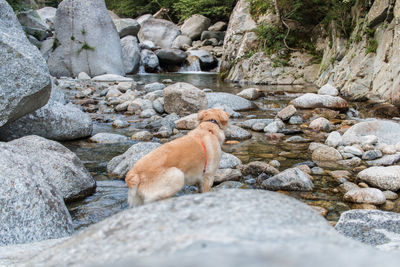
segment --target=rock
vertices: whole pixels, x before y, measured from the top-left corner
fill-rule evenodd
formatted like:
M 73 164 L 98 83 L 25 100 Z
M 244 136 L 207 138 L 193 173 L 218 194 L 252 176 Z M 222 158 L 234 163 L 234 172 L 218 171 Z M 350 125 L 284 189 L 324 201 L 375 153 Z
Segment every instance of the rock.
M 16 17 L 12 9 L 5 0 L 0 0 L 0 60 L 1 64 L 0 69 L 0 89 L 2 97 L 0 97 L 0 127 L 42 107 L 46 104 L 50 96 L 51 84 L 49 72 L 45 61 L 37 49 L 29 42 Z
M 307 143 L 311 141 L 311 139 L 308 139 L 301 136 L 299 136 L 295 135 L 297 136 L 292 136 L 286 139 L 285 142 L 288 143 Z
M 146 131 L 141 131 L 139 132 L 138 132 L 133 135 L 132 135 L 131 139 L 141 141 L 151 141 L 153 137 L 153 136 L 150 132 Z
M 156 54 L 149 50 L 145 49 L 141 51 L 141 60 L 146 72 L 153 72 L 158 68 L 159 64 L 159 60 Z
M 233 169 L 241 165 L 241 160 L 235 156 L 231 154 L 223 152 L 222 153 L 221 158 L 219 164 L 219 169 Z
M 140 25 L 136 20 L 129 18 L 125 18 L 123 19 L 113 19 L 113 21 L 115 25 L 118 32 L 120 38 L 122 38 L 129 35 L 132 36 L 136 37 L 139 31 L 141 26 Z
M 263 188 L 270 190 L 279 190 L 300 191 L 312 191 L 313 187 L 313 183 L 312 182 L 306 173 L 297 168 L 291 168 L 284 171 L 266 180 L 262 184 Z
M 289 105 L 278 112 L 277 117 L 283 121 L 285 121 L 289 120 L 292 116 L 296 114 L 297 110 L 293 105 Z
M 383 191 L 384 194 L 387 200 L 395 200 L 399 197 L 397 193 L 390 191 L 386 190 L 388 191 Z
M 125 73 L 129 74 L 130 73 L 135 73 L 138 71 L 140 63 L 141 58 L 141 54 L 137 39 L 136 37 L 130 35 L 121 39 L 122 54 Z
M 192 39 L 189 37 L 185 35 L 180 35 L 176 37 L 172 44 L 171 48 L 178 49 L 183 49 L 183 47 L 188 46 L 190 47 L 192 44 Z
M 152 14 L 146 14 L 142 15 L 135 20 L 141 25 L 147 20 L 154 17 L 153 16 Z
M 253 135 L 249 132 L 237 126 L 233 125 L 229 125 L 225 131 L 225 136 L 227 140 L 240 140 L 238 141 L 250 139 L 252 136 Z
M 116 128 L 125 128 L 130 126 L 130 123 L 126 121 L 118 119 L 116 120 L 114 120 L 112 124 L 113 127 Z
M 187 19 L 186 19 L 181 28 L 181 30 L 182 34 L 187 36 L 191 38 L 192 40 L 196 40 L 200 39 L 200 37 L 203 31 L 207 30 L 211 23 L 211 20 L 201 15 L 194 14 L 196 15 L 193 15 Z
M 90 80 L 91 78 L 89 75 L 84 72 L 80 72 L 77 77 L 78 80 Z
M 227 25 L 227 23 L 222 21 L 219 21 L 212 25 L 208 28 L 208 31 L 222 31 L 226 29 Z
M 160 146 L 160 143 L 144 142 L 135 144 L 129 148 L 126 152 L 119 156 L 113 158 L 107 165 L 107 171 L 110 176 L 116 178 L 123 179 L 128 171 L 132 168 L 137 161 L 150 152 Z
M 3 140 L 8 141 L 28 135 L 37 135 L 49 139 L 59 141 L 64 141 L 78 139 L 87 137 L 92 134 L 93 126 L 91 118 L 88 114 L 83 112 L 75 106 L 71 104 L 66 105 L 57 101 L 51 99 L 46 105 L 38 110 L 0 128 L 0 139 Z
M 192 85 L 187 83 L 179 82 L 174 84 L 170 85 L 164 89 L 164 108 L 166 112 L 170 114 L 175 113 L 181 117 L 196 113 L 201 110 L 207 108 L 207 100 L 206 95 L 203 91 Z
M 108 133 L 98 133 L 90 138 L 89 139 L 90 141 L 95 143 L 106 144 L 119 143 L 128 141 L 128 139 L 126 136 L 118 134 Z
M 289 102 L 297 108 L 304 109 L 321 108 L 325 108 L 339 110 L 347 110 L 348 108 L 348 103 L 343 99 L 339 97 L 336 97 L 328 95 L 319 95 L 311 93 L 307 93 Z
M 145 41 L 152 41 L 156 46 L 160 46 L 163 49 L 167 49 L 171 48 L 173 42 L 181 33 L 177 26 L 173 23 L 167 20 L 150 18 L 141 23 L 141 28 L 138 34 L 138 37 L 141 43 Z
M 349 153 L 356 156 L 361 157 L 363 155 L 363 151 L 359 148 L 353 145 L 354 146 L 346 146 L 344 147 L 344 151 L 345 153 Z
M 196 128 L 198 124 L 198 119 L 197 121 L 198 114 L 196 113 L 184 117 L 174 122 L 178 130 L 192 130 Z
M 366 142 L 361 138 L 366 138 L 366 136 L 376 136 L 379 143 L 383 143 L 393 145 L 400 141 L 400 124 L 392 121 L 382 120 L 373 120 L 371 121 L 361 122 L 354 125 L 347 130 L 343 135 L 343 140 L 345 144 L 362 143 Z
M 310 123 L 309 128 L 315 131 L 324 131 L 329 132 L 332 127 L 330 121 L 322 117 L 321 117 L 314 120 Z
M 55 17 L 57 9 L 53 7 L 43 7 L 43 8 L 36 10 L 36 11 L 43 23 L 46 23 L 52 30 L 54 27 Z
M 0 205 L 2 208 L 2 214 L 0 218 L 0 246 L 25 243 L 43 240 L 53 238 L 59 238 L 67 236 L 73 233 L 73 226 L 71 217 L 64 203 L 61 193 L 55 186 L 48 182 L 55 178 L 50 175 L 47 170 L 42 167 L 30 157 L 24 154 L 18 146 L 11 145 L 7 143 L 0 143 L 0 177 L 2 184 L 0 187 Z M 45 161 L 50 158 L 41 158 L 41 161 Z M 2 12 L 5 6 L 0 4 Z
M 319 167 L 326 168 L 334 168 L 338 165 L 337 164 L 338 161 L 343 159 L 342 155 L 334 148 L 323 145 L 315 149 L 312 154 L 312 159 Z
M 387 167 L 371 167 L 364 170 L 359 173 L 357 177 L 361 180 L 364 181 L 373 186 L 381 189 L 386 190 L 396 191 L 400 189 L 400 166 L 389 166 Z
M 162 90 L 166 87 L 164 84 L 157 82 L 153 83 L 151 83 L 144 86 L 144 91 L 149 92 L 153 92 L 157 91 Z
M 227 93 L 223 93 L 217 92 L 219 93 L 207 93 L 206 95 L 208 103 L 208 107 L 210 108 L 214 107 L 214 105 L 218 104 L 225 105 L 231 108 L 235 111 L 243 111 L 253 109 L 256 107 L 252 102 L 241 97 L 231 94 Z
M 336 230 L 343 235 L 366 244 L 371 245 L 384 250 L 398 250 L 399 245 L 400 245 L 397 237 L 399 233 L 398 225 L 400 220 L 400 215 L 397 213 L 374 210 L 351 210 L 343 213 L 335 227 Z
M 288 123 L 294 125 L 299 125 L 303 123 L 303 119 L 299 116 L 297 115 L 295 115 L 291 117 L 290 118 Z
M 339 91 L 333 86 L 330 84 L 325 84 L 325 85 L 321 87 L 318 91 L 319 96 L 320 95 L 324 95 L 337 96 L 339 95 Z
M 157 113 L 161 114 L 165 113 L 164 106 L 164 99 L 160 97 L 161 98 L 159 98 L 154 101 L 153 102 L 153 108 Z
M 161 65 L 167 65 L 171 64 L 175 65 L 179 65 L 183 63 L 187 56 L 187 55 L 184 51 L 177 49 L 161 49 L 156 51 L 156 54 L 158 58 Z
M 260 89 L 256 88 L 247 88 L 238 93 L 237 96 L 243 97 L 244 98 L 248 100 L 255 100 L 262 96 L 263 94 Z
M 329 146 L 334 147 L 334 148 L 339 146 L 342 145 L 343 142 L 342 137 L 340 133 L 336 131 L 334 131 L 329 134 L 325 142 L 325 144 Z
M 275 120 L 266 126 L 263 131 L 267 133 L 277 133 L 281 131 L 285 126 L 285 124 L 279 119 L 275 119 Z
M 201 35 L 201 41 L 203 41 L 208 39 L 212 39 L 214 38 L 219 41 L 224 41 L 225 36 L 225 32 L 221 31 L 204 31 Z
M 114 74 L 106 74 L 102 75 L 96 76 L 92 78 L 92 81 L 97 82 L 132 82 L 133 80 L 134 79 L 130 78 Z
M 208 70 L 212 69 L 218 65 L 218 61 L 209 51 L 203 50 L 199 49 L 201 50 L 190 50 L 188 51 L 189 55 L 199 58 L 201 70 L 205 71 Z
M 94 1 L 64 0 L 58 7 L 56 15 L 55 28 L 55 33 L 59 44 L 55 50 L 50 54 L 48 61 L 50 72 L 53 76 L 59 77 L 64 76 L 71 77 L 75 77 L 81 72 L 86 72 L 90 77 L 106 74 L 110 74 L 125 75 L 123 64 L 120 40 L 118 33 L 107 11 L 104 1 Z
M 41 137 L 31 135 L 6 143 L 9 145 L 14 147 L 13 152 L 29 157 L 31 161 L 36 163 L 46 171 L 46 178 L 48 183 L 52 185 L 60 191 L 62 196 L 67 203 L 84 197 L 93 193 L 96 187 L 96 183 L 77 156 L 72 152 L 57 142 L 47 140 Z
M 374 2 L 367 15 L 367 20 L 370 28 L 372 28 L 384 21 L 389 15 L 388 12 L 389 7 L 390 9 L 390 1 L 388 0 L 381 0 L 383 1 L 378 1 Z
M 398 151 L 398 153 L 391 155 L 386 155 L 380 158 L 375 160 L 367 161 L 367 164 L 371 166 L 387 166 L 392 165 L 400 161 L 400 154 Z
M 25 11 L 21 11 L 17 13 L 17 17 L 21 25 L 26 33 L 31 35 L 35 37 L 37 40 L 42 41 L 46 39 L 48 37 L 52 35 L 49 26 L 44 22 L 41 19 L 37 12 L 33 10 L 29 10 Z
M 347 201 L 356 203 L 377 204 L 381 204 L 385 203 L 386 199 L 382 191 L 378 189 L 374 188 L 362 188 L 358 189 L 354 189 L 349 191 L 344 195 L 344 199 Z
M 135 88 L 135 86 L 133 82 L 119 82 L 117 86 L 117 89 L 122 92 L 125 93 L 130 90 L 136 89 Z
M 218 169 L 215 174 L 214 177 L 214 183 L 221 183 L 227 181 L 238 181 L 242 176 L 242 174 L 240 170 L 236 169 Z
M 156 111 L 152 108 L 148 108 L 150 109 L 146 109 L 141 112 L 140 115 L 141 118 L 150 118 L 154 116 L 155 114 L 156 116 Z
M 243 176 L 247 176 L 249 175 L 253 177 L 257 177 L 262 174 L 266 174 L 269 177 L 275 175 L 276 175 L 280 172 L 276 168 L 264 162 L 258 161 L 254 161 L 242 166 L 241 168 L 242 174 Z
M 361 188 L 357 185 L 351 182 L 347 182 L 347 181 L 343 183 L 340 186 L 341 191 L 345 193 L 347 193 L 349 191 L 359 189 Z

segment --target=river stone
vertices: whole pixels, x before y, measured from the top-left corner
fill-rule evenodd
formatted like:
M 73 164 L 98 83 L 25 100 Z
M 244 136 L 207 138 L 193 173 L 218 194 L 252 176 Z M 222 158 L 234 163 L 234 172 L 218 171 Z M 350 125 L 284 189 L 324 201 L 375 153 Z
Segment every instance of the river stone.
M 238 140 L 240 141 L 250 139 L 252 136 L 253 135 L 249 132 L 237 126 L 233 125 L 229 125 L 225 131 L 225 136 L 227 140 Z
M 189 48 L 192 44 L 192 39 L 189 37 L 185 35 L 178 35 L 180 36 L 176 37 L 172 44 L 171 48 L 180 49 L 181 49 L 186 46 L 189 46 Z
M 338 110 L 347 110 L 348 108 L 348 102 L 343 99 L 339 97 L 336 97 L 328 95 L 320 95 L 311 93 L 307 93 L 289 102 L 297 108 L 303 109 L 322 108 L 326 108 Z
M 136 37 L 130 35 L 121 39 L 122 54 L 125 73 L 129 74 L 130 73 L 135 73 L 138 71 L 140 63 L 141 58 L 141 54 L 138 42 Z
M 339 95 L 339 91 L 333 86 L 330 84 L 325 84 L 325 85 L 321 87 L 318 91 L 319 96 L 320 95 L 324 95 L 337 96 Z
M 400 152 L 397 153 L 392 155 L 386 155 L 380 158 L 375 160 L 367 161 L 367 164 L 371 166 L 387 166 L 392 165 L 400 161 Z
M 46 104 L 49 98 L 51 89 L 51 84 L 49 72 L 45 61 L 38 50 L 29 42 L 16 17 L 12 9 L 5 0 L 0 0 L 0 96 L 0 127 L 25 115 L 38 109 Z
M 201 41 L 202 41 L 215 38 L 216 39 L 219 41 L 224 41 L 225 36 L 225 32 L 223 31 L 204 31 L 201 35 Z
M 285 126 L 285 124 L 279 119 L 275 119 L 275 120 L 267 125 L 263 130 L 264 132 L 269 133 L 277 133 L 281 131 Z
M 352 145 L 354 146 L 345 146 L 343 150 L 345 153 L 349 153 L 356 156 L 361 157 L 363 153 L 363 152 L 359 147 Z
M 178 49 L 174 49 L 170 48 L 172 49 L 161 49 L 156 51 L 156 54 L 158 58 L 161 65 L 170 65 L 168 64 L 178 65 L 182 64 L 185 60 L 187 56 L 187 54 L 183 51 Z
M 92 81 L 97 82 L 132 82 L 133 80 L 132 78 L 126 77 L 120 75 L 114 74 L 105 74 L 103 75 L 99 75 L 92 78 Z
M 29 10 L 25 11 L 21 11 L 17 13 L 17 17 L 21 25 L 26 33 L 30 35 L 35 37 L 38 41 L 42 41 L 46 39 L 48 37 L 52 35 L 52 34 L 49 27 L 46 23 L 42 21 L 39 15 L 36 11 L 32 10 Z
M 143 49 L 141 52 L 141 61 L 144 67 L 146 72 L 154 72 L 157 68 L 159 65 L 159 60 L 156 54 L 150 50 L 146 49 Z
M 395 145 L 396 143 L 400 142 L 400 124 L 392 121 L 384 120 L 373 120 L 371 121 L 361 122 L 354 125 L 347 130 L 343 135 L 343 140 L 345 144 L 360 143 L 363 137 L 372 135 L 377 137 L 379 143 L 383 143 L 391 145 Z
M 338 165 L 337 164 L 338 161 L 343 159 L 342 155 L 334 148 L 324 145 L 320 144 L 322 145 L 312 151 L 312 159 L 319 167 L 326 168 L 334 168 Z
M 163 83 L 155 82 L 156 83 L 151 83 L 144 86 L 144 91 L 148 92 L 152 92 L 162 90 L 166 87 Z
M 170 85 L 164 89 L 164 108 L 166 112 L 170 114 L 175 113 L 181 117 L 186 116 L 207 108 L 207 101 L 206 94 L 201 90 L 191 84 L 182 82 L 179 82 L 174 84 Z
M 254 161 L 242 166 L 241 169 L 243 176 L 245 176 L 249 175 L 253 177 L 257 177 L 262 174 L 266 174 L 267 176 L 271 176 L 276 175 L 280 172 L 276 168 L 265 162 L 258 161 Z
M 198 124 L 198 119 L 197 121 L 198 114 L 196 113 L 184 117 L 174 122 L 177 128 L 177 129 L 184 130 L 192 130 L 196 128 Z
M 336 230 L 343 235 L 367 244 L 386 250 L 394 249 L 398 250 L 400 243 L 398 237 L 400 231 L 398 226 L 400 223 L 400 216 L 398 213 L 373 210 L 351 210 L 343 213 L 335 227 Z
M 347 201 L 356 203 L 373 204 L 383 204 L 387 201 L 386 200 L 385 196 L 381 190 L 374 188 L 361 188 L 357 189 L 354 189 L 349 191 L 344 195 L 344 199 Z
M 180 35 L 181 33 L 177 26 L 173 23 L 167 20 L 150 18 L 141 23 L 141 28 L 138 34 L 138 37 L 141 43 L 148 40 L 153 42 L 156 46 L 160 46 L 162 49 L 166 49 L 171 48 L 172 44 L 176 37 Z
M 325 142 L 326 145 L 333 147 L 337 147 L 341 145 L 342 145 L 343 142 L 341 134 L 337 131 L 332 131 L 328 136 Z
M 74 0 L 64 0 L 59 5 L 56 13 L 55 32 L 59 45 L 50 55 L 48 62 L 49 68 L 52 75 L 58 77 L 62 76 L 75 77 L 81 72 L 85 72 L 91 77 L 104 74 L 112 74 L 125 75 L 120 39 L 118 33 L 106 8 L 104 1 L 90 0 L 86 1 Z
M 104 144 L 108 144 L 125 142 L 129 139 L 126 136 L 118 134 L 108 133 L 98 133 L 90 138 L 89 137 L 89 141 L 96 143 Z
M 329 120 L 328 120 L 325 118 L 321 117 L 314 120 L 310 123 L 309 128 L 315 131 L 322 131 L 329 132 L 332 127 L 332 126 Z
M 262 96 L 263 94 L 261 90 L 257 88 L 247 88 L 238 93 L 237 96 L 243 97 L 244 98 L 248 100 L 255 100 Z
M 299 169 L 297 168 L 290 168 L 266 180 L 262 184 L 263 188 L 270 190 L 279 190 L 300 191 L 312 191 L 313 187 L 313 184 L 308 175 Z
M 0 217 L 0 246 L 25 243 L 43 240 L 53 238 L 60 238 L 72 234 L 73 230 L 73 226 L 71 217 L 65 205 L 60 191 L 54 186 L 48 182 L 55 178 L 49 174 L 47 169 L 41 167 L 40 164 L 27 155 L 17 146 L 4 143 L 0 143 L 0 179 L 2 182 L 0 186 L 0 205 L 2 208 L 2 213 Z M 49 160 L 48 154 L 41 161 Z
M 107 165 L 107 171 L 110 176 L 117 178 L 123 179 L 128 171 L 134 166 L 137 161 L 147 154 L 161 145 L 161 144 L 157 143 L 147 142 L 144 142 L 135 144 L 129 148 L 126 152 L 119 156 L 113 158 Z
M 202 15 L 195 14 L 185 20 L 181 28 L 181 30 L 182 34 L 187 36 L 191 38 L 193 41 L 196 40 L 200 39 L 201 35 L 203 31 L 207 30 L 211 23 L 210 19 Z
M 262 124 L 266 126 L 274 120 L 272 119 L 249 119 L 251 120 L 247 120 L 240 124 L 241 127 L 249 129 L 252 129 L 255 124 Z
M 297 110 L 293 105 L 288 105 L 288 106 L 284 108 L 277 113 L 277 118 L 281 119 L 282 121 L 286 121 L 290 119 L 292 116 L 296 114 Z
M 221 183 L 227 181 L 238 181 L 242 176 L 242 174 L 240 170 L 236 169 L 218 169 L 215 174 L 214 177 L 214 184 L 217 183 Z
M 217 66 L 218 64 L 218 60 L 208 51 L 200 49 L 196 50 L 189 50 L 188 52 L 190 56 L 194 56 L 198 58 L 199 57 L 201 70 L 206 71 L 204 70 L 209 70 Z
M 225 105 L 231 108 L 235 111 L 243 111 L 253 109 L 256 107 L 252 102 L 243 98 L 242 97 L 227 93 L 219 92 L 217 93 L 207 93 L 206 95 L 208 103 L 208 107 L 210 108 L 214 107 L 214 105 L 218 104 Z
M 235 156 L 231 154 L 224 152 L 222 152 L 221 157 L 219 164 L 219 169 L 232 169 L 236 168 L 241 165 L 241 160 Z
M 387 190 L 396 191 L 400 189 L 400 166 L 390 166 L 386 167 L 371 167 L 364 170 L 359 173 L 357 177 L 361 180 L 366 182 L 371 185 L 379 188 L 383 190 Z
M 125 18 L 121 19 L 113 19 L 113 23 L 114 23 L 118 32 L 120 38 L 122 38 L 129 35 L 131 36 L 135 36 L 136 37 L 139 31 L 141 26 L 140 25 L 136 20 L 129 18 Z

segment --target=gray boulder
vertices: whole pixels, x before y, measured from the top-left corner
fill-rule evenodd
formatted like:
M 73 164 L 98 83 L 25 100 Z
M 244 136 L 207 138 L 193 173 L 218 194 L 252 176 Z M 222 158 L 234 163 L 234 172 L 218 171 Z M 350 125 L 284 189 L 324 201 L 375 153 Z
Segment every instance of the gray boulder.
M 400 152 L 398 152 L 392 155 L 386 155 L 378 159 L 367 161 L 367 164 L 371 166 L 389 166 L 394 164 L 400 161 Z
M 170 114 L 175 113 L 181 117 L 196 113 L 201 110 L 207 108 L 207 102 L 206 95 L 203 91 L 192 85 L 187 83 L 179 82 L 164 88 L 164 108 L 166 112 Z
M 328 83 L 329 84 L 326 84 L 319 89 L 318 92 L 319 95 L 325 95 L 338 96 L 339 94 L 339 92 L 335 87 Z
M 131 73 L 135 73 L 138 71 L 140 63 L 141 58 L 141 54 L 138 42 L 136 37 L 129 35 L 121 39 L 122 54 L 124 67 L 125 71 L 127 74 Z
M 348 109 L 348 105 L 347 101 L 339 97 L 335 96 L 325 95 L 320 95 L 311 93 L 307 93 L 289 102 L 297 108 L 304 109 L 322 108 L 326 108 L 338 110 L 346 110 Z
M 343 142 L 346 144 L 361 143 L 364 136 L 370 136 L 374 135 L 378 138 L 378 142 L 387 144 L 391 145 L 395 145 L 396 143 L 400 142 L 400 124 L 392 121 L 384 120 L 372 120 L 358 123 L 354 125 L 346 131 L 343 135 Z
M 207 30 L 211 23 L 211 20 L 201 15 L 196 14 L 185 20 L 185 21 L 181 28 L 182 34 L 187 36 L 191 38 L 193 40 L 199 40 L 203 31 Z
M 141 25 L 147 20 L 154 17 L 153 16 L 152 14 L 145 14 L 143 15 L 142 15 L 137 18 L 136 19 L 137 22 Z
M 185 35 L 179 35 L 173 42 L 171 48 L 180 49 L 181 49 L 186 46 L 189 46 L 189 48 L 192 44 L 192 39 L 189 37 Z
M 208 103 L 208 107 L 211 108 L 215 105 L 218 104 L 225 105 L 231 108 L 235 111 L 241 111 L 253 109 L 256 107 L 252 102 L 243 98 L 242 97 L 227 93 L 217 92 L 219 93 L 207 93 L 206 95 Z
M 166 87 L 163 83 L 155 82 L 156 83 L 151 83 L 144 86 L 144 88 L 143 88 L 145 92 L 150 92 L 161 91 L 161 93 L 164 93 L 160 90 L 162 90 Z
M 49 68 L 52 75 L 58 77 L 62 76 L 75 77 L 81 72 L 86 72 L 90 77 L 106 74 L 112 74 L 125 75 L 120 39 L 117 31 L 106 8 L 104 1 L 90 0 L 86 1 L 74 0 L 64 0 L 59 5 L 56 13 L 55 32 L 58 42 L 58 46 L 50 55 L 48 62 Z
M 0 205 L 2 208 L 0 219 L 0 246 L 38 241 L 53 238 L 60 238 L 72 234 L 73 230 L 73 226 L 71 217 L 65 205 L 60 191 L 48 181 L 55 178 L 48 173 L 48 171 L 30 157 L 23 153 L 19 147 L 5 143 L 0 143 L 0 179 L 2 182 L 0 186 Z M 44 161 L 49 158 L 43 158 Z
M 313 184 L 308 175 L 299 169 L 297 168 L 290 168 L 266 180 L 262 184 L 263 188 L 270 190 L 279 190 L 300 191 L 312 191 L 313 187 Z
M 159 66 L 159 60 L 156 54 L 150 50 L 144 49 L 141 52 L 141 60 L 142 64 L 144 67 L 146 72 L 154 72 Z
M 371 167 L 360 172 L 357 177 L 361 180 L 373 186 L 381 189 L 386 190 L 396 191 L 400 189 L 400 166 L 389 166 L 387 167 Z
M 92 136 L 89 140 L 94 143 L 109 144 L 116 143 L 127 142 L 129 138 L 123 135 L 110 133 L 97 133 L 96 135 Z
M 18 19 L 26 33 L 33 36 L 40 41 L 44 40 L 48 37 L 52 35 L 52 34 L 48 25 L 42 21 L 39 15 L 36 11 L 32 10 L 30 10 L 26 11 L 18 12 L 17 15 Z
M 107 171 L 110 176 L 117 178 L 123 179 L 128 171 L 134 166 L 137 161 L 147 154 L 161 145 L 161 144 L 157 143 L 147 142 L 141 142 L 143 143 L 138 143 L 130 147 L 126 152 L 119 156 L 113 158 L 107 165 Z
M 189 50 L 188 53 L 192 56 L 198 57 L 200 61 L 200 65 L 202 70 L 209 70 L 217 66 L 218 65 L 218 61 L 209 51 L 203 50 Z
M 115 25 L 118 32 L 120 38 L 122 38 L 129 35 L 134 36 L 136 37 L 139 31 L 141 26 L 140 25 L 136 20 L 129 18 L 125 18 L 123 19 L 113 19 L 113 21 Z
M 46 23 L 52 30 L 54 27 L 55 18 L 57 9 L 53 7 L 43 7 L 43 8 L 36 10 L 36 11 L 43 23 Z
M 156 54 L 158 58 L 161 65 L 168 65 L 172 64 L 173 65 L 178 65 L 182 64 L 185 60 L 187 56 L 187 55 L 184 51 L 177 49 L 161 49 L 156 51 Z
M 233 125 L 229 125 L 225 131 L 225 136 L 227 140 L 246 140 L 251 138 L 252 136 L 253 135 L 249 132 L 237 126 Z
M 159 46 L 164 49 L 171 48 L 172 44 L 176 37 L 180 35 L 181 32 L 175 24 L 167 20 L 150 18 L 141 23 L 141 28 L 138 34 L 138 37 L 141 43 L 148 40 L 153 42 L 155 45 Z
M 225 32 L 223 31 L 204 31 L 201 36 L 201 41 L 214 38 L 218 40 L 219 41 L 224 41 L 225 36 Z
M 360 188 L 356 189 L 353 189 L 347 192 L 344 196 L 344 200 L 355 203 L 375 204 L 376 205 L 384 204 L 386 202 L 386 198 L 382 191 L 378 189 L 374 188 Z
M 232 169 L 236 168 L 242 164 L 240 159 L 233 155 L 225 152 L 222 152 L 221 158 L 219 164 L 219 169 Z
M 16 17 L 12 9 L 5 0 L 0 0 L 0 93 L 2 97 L 0 97 L 0 127 L 23 116 L 28 113 L 32 112 L 46 104 L 49 98 L 51 87 L 49 71 L 43 58 L 37 49 L 29 42 Z
M 400 242 L 397 236 L 400 234 L 400 230 L 398 226 L 400 223 L 400 215 L 397 213 L 374 210 L 352 210 L 343 212 L 335 228 L 338 232 L 345 236 L 376 247 L 386 250 L 400 249 Z

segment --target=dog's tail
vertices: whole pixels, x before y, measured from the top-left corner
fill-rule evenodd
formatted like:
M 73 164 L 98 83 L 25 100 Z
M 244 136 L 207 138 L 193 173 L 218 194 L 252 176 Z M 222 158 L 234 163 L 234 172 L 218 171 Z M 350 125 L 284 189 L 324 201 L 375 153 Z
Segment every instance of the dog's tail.
M 129 171 L 125 178 L 125 181 L 129 189 L 128 194 L 128 201 L 129 207 L 139 206 L 143 204 L 143 200 L 140 196 L 138 190 L 140 179 L 139 175 L 131 170 L 132 171 Z

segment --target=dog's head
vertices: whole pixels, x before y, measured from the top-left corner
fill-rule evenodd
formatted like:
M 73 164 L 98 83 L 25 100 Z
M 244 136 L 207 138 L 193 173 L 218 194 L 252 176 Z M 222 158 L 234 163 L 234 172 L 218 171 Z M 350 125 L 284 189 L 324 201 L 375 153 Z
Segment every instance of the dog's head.
M 198 113 L 198 119 L 199 123 L 206 122 L 212 122 L 216 124 L 223 130 L 227 128 L 229 118 L 229 114 L 219 109 L 206 109 L 208 110 L 203 110 Z

